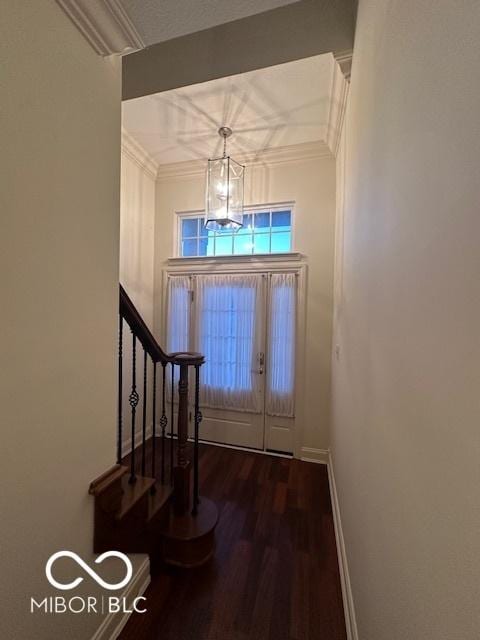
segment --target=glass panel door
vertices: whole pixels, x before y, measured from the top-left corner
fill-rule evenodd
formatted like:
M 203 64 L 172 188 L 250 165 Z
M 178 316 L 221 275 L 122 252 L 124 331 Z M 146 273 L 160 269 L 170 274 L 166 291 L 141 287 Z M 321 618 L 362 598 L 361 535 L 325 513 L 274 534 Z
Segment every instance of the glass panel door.
M 200 371 L 201 407 L 203 418 L 200 428 L 200 439 L 240 446 L 286 452 L 292 452 L 295 417 L 295 357 L 297 302 L 297 278 L 295 273 L 259 273 L 199 274 L 188 276 L 169 276 L 167 312 L 168 349 L 173 350 L 193 349 L 204 354 L 206 361 Z
M 255 367 L 258 353 L 262 344 L 261 330 L 263 325 L 261 312 L 264 307 L 264 277 L 260 275 L 228 275 L 208 275 L 196 277 L 195 325 L 196 329 L 195 346 L 196 350 L 204 354 L 206 362 L 202 369 L 202 384 L 201 395 L 202 405 L 214 408 L 242 410 L 257 413 L 263 410 Z

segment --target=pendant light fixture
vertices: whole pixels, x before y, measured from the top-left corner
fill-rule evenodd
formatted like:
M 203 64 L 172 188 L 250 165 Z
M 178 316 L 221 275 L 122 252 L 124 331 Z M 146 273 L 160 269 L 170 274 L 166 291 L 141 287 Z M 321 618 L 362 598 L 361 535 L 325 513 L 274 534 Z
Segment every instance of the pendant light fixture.
M 206 190 L 205 225 L 207 229 L 214 231 L 236 231 L 243 226 L 244 182 L 244 175 L 245 167 L 226 154 L 226 148 L 227 138 L 231 136 L 233 132 L 229 127 L 223 126 L 218 130 L 218 134 L 223 138 L 223 156 L 219 158 L 209 159 L 207 167 Z

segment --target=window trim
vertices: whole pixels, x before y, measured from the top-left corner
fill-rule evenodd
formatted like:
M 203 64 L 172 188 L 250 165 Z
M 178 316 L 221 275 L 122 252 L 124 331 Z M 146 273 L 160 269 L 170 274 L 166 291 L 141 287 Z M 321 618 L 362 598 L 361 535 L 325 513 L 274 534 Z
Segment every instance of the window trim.
M 291 247 L 289 252 L 278 254 L 274 253 L 258 254 L 230 254 L 218 256 L 181 256 L 181 240 L 182 242 L 181 228 L 182 220 L 187 219 L 193 219 L 205 216 L 205 210 L 201 209 L 191 210 L 179 210 L 175 211 L 175 222 L 173 226 L 173 241 L 174 253 L 173 258 L 182 260 L 197 259 L 227 259 L 233 256 L 239 257 L 252 256 L 288 255 L 296 253 L 296 248 L 295 244 L 296 236 L 295 230 L 296 222 L 296 205 L 295 201 L 286 201 L 282 202 L 253 204 L 244 207 L 245 213 L 260 211 L 265 210 L 271 211 L 288 209 L 291 213 Z

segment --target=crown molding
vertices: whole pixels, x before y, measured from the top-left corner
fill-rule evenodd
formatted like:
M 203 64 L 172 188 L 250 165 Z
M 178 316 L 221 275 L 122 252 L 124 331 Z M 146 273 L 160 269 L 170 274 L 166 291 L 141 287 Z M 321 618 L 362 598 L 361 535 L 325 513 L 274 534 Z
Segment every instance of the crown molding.
M 154 180 L 156 180 L 159 167 L 155 161 L 133 136 L 130 135 L 126 129 L 122 128 L 122 138 L 121 145 L 122 153 L 140 167 L 148 175 Z
M 269 168 L 277 165 L 295 163 L 313 160 L 326 157 L 332 157 L 332 153 L 326 143 L 322 141 L 320 141 L 267 149 L 261 152 L 242 154 L 235 154 L 235 159 L 248 167 L 262 167 Z M 205 174 L 207 158 L 200 160 L 196 160 L 167 164 L 158 165 L 157 180 L 184 179 L 193 178 Z
M 101 56 L 116 55 L 121 55 L 145 48 L 144 42 L 119 0 L 55 0 L 96 52 Z
M 349 82 L 350 80 L 351 71 L 353 55 L 353 50 L 349 50 L 341 51 L 333 53 L 335 59 L 339 65 L 342 72 L 346 80 Z
M 336 157 L 338 152 L 343 124 L 346 108 L 348 93 L 349 83 L 345 76 L 340 63 L 335 58 L 330 96 L 330 101 L 327 128 L 326 142 L 332 153 Z

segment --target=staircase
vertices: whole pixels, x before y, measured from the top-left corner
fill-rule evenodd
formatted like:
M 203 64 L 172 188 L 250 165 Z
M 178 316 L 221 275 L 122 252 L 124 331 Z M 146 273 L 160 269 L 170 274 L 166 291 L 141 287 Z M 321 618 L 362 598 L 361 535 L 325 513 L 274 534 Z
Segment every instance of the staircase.
M 214 552 L 214 533 L 218 518 L 217 509 L 213 502 L 199 495 L 199 425 L 201 421 L 199 406 L 200 370 L 205 358 L 199 353 L 165 353 L 158 344 L 125 291 L 120 286 L 118 374 L 118 416 L 116 464 L 90 484 L 89 492 L 95 499 L 94 534 L 94 552 L 99 553 L 110 550 L 117 550 L 129 553 L 149 553 L 153 568 L 164 563 L 187 568 L 197 567 L 207 562 Z M 124 417 L 124 366 L 127 355 L 124 351 L 125 334 L 131 339 L 131 368 L 128 399 L 128 416 Z M 194 379 L 194 405 L 193 410 L 194 428 L 193 447 L 188 438 L 189 406 L 189 380 Z M 143 371 L 140 392 L 137 386 L 138 350 Z M 125 436 L 129 433 L 129 452 L 125 454 Z M 149 423 L 149 407 L 151 411 L 151 430 Z M 141 403 L 141 416 L 136 414 Z

